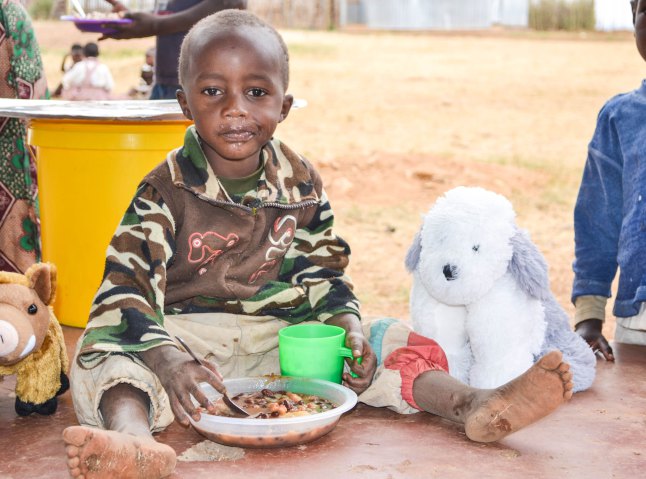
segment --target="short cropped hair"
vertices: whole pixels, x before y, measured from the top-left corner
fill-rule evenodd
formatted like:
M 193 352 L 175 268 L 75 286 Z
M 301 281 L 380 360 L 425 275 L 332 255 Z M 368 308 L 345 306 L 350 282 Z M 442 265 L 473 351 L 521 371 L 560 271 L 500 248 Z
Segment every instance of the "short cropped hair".
M 188 51 L 190 45 L 193 37 L 201 34 L 204 30 L 229 29 L 243 26 L 260 28 L 265 30 L 271 34 L 276 40 L 282 51 L 284 59 L 281 66 L 281 74 L 284 88 L 287 89 L 289 82 L 289 56 L 288 49 L 281 35 L 277 32 L 275 28 L 248 11 L 235 9 L 226 9 L 213 14 L 201 20 L 193 26 L 184 39 L 181 47 L 178 71 L 180 85 L 183 85 L 184 80 L 188 70 L 190 61 Z
M 84 46 L 83 51 L 85 56 L 88 57 L 98 57 L 99 55 L 99 48 L 97 44 L 93 42 L 89 42 Z

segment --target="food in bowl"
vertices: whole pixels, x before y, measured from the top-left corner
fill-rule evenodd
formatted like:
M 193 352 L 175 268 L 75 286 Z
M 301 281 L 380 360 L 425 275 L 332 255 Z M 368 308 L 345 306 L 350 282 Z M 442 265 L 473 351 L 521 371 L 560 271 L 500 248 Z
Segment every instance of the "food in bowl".
M 282 390 L 276 391 L 266 388 L 259 391 L 238 394 L 230 399 L 243 408 L 253 418 L 266 419 L 296 417 L 316 414 L 335 408 L 335 404 L 329 400 L 313 394 L 300 394 Z M 222 397 L 215 402 L 215 415 L 234 417 L 238 415 L 225 403 Z M 202 407 L 199 412 L 208 413 Z
M 313 441 L 332 431 L 344 413 L 353 408 L 358 400 L 356 394 L 344 386 L 332 382 L 315 379 L 274 376 L 266 377 L 229 379 L 223 382 L 230 396 L 235 397 L 240 394 L 249 394 L 259 392 L 266 389 L 276 393 L 289 391 L 299 396 L 312 395 L 330 402 L 335 407 L 312 414 L 280 416 L 269 419 L 253 417 L 246 418 L 215 415 L 203 413 L 199 421 L 190 420 L 196 431 L 211 440 L 226 445 L 250 448 L 265 448 L 293 446 Z M 212 402 L 218 404 L 222 395 L 209 385 L 205 383 L 200 385 L 203 391 Z
M 97 19 L 108 20 L 121 19 L 122 17 L 123 16 L 116 12 L 106 12 L 94 11 L 87 13 L 87 14 L 85 18 L 90 19 Z

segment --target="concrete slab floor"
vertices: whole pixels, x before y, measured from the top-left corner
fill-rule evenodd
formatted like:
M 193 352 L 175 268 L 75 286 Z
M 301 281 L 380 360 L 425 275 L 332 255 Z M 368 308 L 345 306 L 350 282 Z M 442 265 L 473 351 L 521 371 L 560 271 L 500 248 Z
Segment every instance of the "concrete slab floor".
M 579 394 L 549 417 L 497 443 L 481 444 L 469 441 L 458 425 L 425 413 L 403 416 L 387 410 L 360 405 L 342 417 L 337 427 L 325 436 L 309 444 L 283 449 L 227 449 L 207 441 L 192 429 L 184 429 L 176 424 L 158 435 L 157 439 L 172 446 L 180 456 L 185 453 L 191 461 L 180 461 L 172 478 L 272 478 L 277 477 L 328 478 L 518 478 L 637 478 L 646 474 L 646 347 L 614 344 L 616 363 L 599 362 L 596 382 L 590 390 Z M 68 477 L 61 433 L 66 426 L 77 424 L 69 392 L 60 397 L 58 411 L 52 416 L 18 417 L 14 411 L 14 377 L 6 377 L 0 384 L 0 479 L 42 478 L 57 479 Z M 63 327 L 69 351 L 82 330 L 75 328 Z M 193 446 L 212 452 L 209 461 L 197 453 Z

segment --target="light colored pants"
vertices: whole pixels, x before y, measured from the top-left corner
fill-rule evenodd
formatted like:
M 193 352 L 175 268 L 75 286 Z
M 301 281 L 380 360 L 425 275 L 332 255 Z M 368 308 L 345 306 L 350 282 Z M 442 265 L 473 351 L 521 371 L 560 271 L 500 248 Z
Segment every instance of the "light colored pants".
M 614 338 L 616 342 L 640 345 L 646 345 L 646 304 L 642 303 L 639 313 L 634 316 L 625 318 L 617 317 L 616 322 L 615 336 Z
M 254 317 L 238 315 L 204 313 L 206 314 L 170 315 L 165 317 L 165 327 L 170 336 L 181 336 L 196 354 L 215 363 L 220 373 L 226 378 L 256 376 L 268 374 L 280 374 L 278 355 L 278 331 L 290 324 L 271 317 Z M 427 370 L 448 370 L 444 353 L 435 342 L 414 333 L 405 323 L 388 318 L 362 322 L 364 334 L 369 340 L 378 360 L 378 367 L 371 386 L 359 396 L 359 401 L 375 407 L 386 407 L 403 414 L 418 412 L 412 397 L 412 384 L 416 376 Z M 120 383 L 128 383 L 148 393 L 151 403 L 149 421 L 153 432 L 162 430 L 172 423 L 174 416 L 165 391 L 155 374 L 137 357 L 115 354 L 91 369 L 82 369 L 75 360 L 71 372 L 71 388 L 75 411 L 81 424 L 104 428 L 99 408 L 102 394 L 108 389 Z

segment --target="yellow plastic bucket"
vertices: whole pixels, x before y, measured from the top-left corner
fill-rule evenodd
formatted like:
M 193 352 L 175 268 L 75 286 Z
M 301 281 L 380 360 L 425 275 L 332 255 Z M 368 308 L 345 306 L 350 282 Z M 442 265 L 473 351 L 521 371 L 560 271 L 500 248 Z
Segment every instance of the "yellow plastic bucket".
M 29 143 L 37 148 L 37 168 L 40 204 L 43 261 L 53 262 L 58 268 L 57 292 L 54 307 L 57 317 L 63 325 L 85 327 L 93 298 L 102 278 L 107 246 L 135 192 L 137 186 L 146 174 L 164 159 L 170 150 L 182 145 L 184 133 L 190 122 L 175 120 L 170 121 L 160 120 L 136 122 L 50 119 L 33 119 L 30 124 Z

